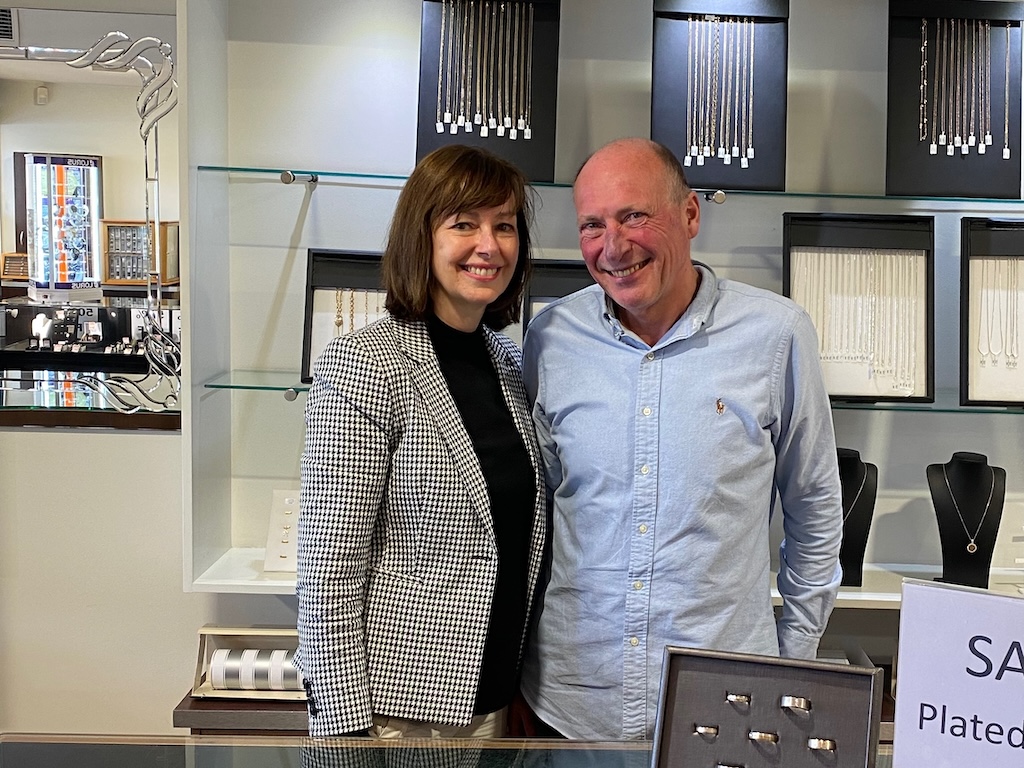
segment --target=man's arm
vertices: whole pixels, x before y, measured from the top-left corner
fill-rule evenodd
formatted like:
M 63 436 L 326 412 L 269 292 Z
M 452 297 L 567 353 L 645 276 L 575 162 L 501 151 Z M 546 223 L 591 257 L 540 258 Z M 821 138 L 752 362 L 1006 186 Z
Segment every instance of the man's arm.
M 842 536 L 842 502 L 831 408 L 820 365 L 816 334 L 808 316 L 801 310 L 795 321 L 783 361 L 778 387 L 780 419 L 775 437 L 776 457 L 776 481 L 783 512 L 784 539 L 780 549 L 778 588 L 783 598 L 783 608 L 778 624 L 778 637 L 782 657 L 813 659 L 830 615 L 841 580 L 839 553 Z

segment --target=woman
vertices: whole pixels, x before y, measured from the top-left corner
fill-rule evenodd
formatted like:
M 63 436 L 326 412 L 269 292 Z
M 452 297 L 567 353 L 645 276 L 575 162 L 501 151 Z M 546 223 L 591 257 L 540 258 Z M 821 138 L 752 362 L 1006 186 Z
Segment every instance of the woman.
M 359 332 L 334 340 L 318 361 L 308 401 L 298 542 L 299 662 L 308 695 L 310 735 L 316 737 L 366 732 L 376 736 L 503 736 L 504 709 L 517 689 L 519 665 L 545 538 L 544 489 L 516 345 L 494 331 L 518 320 L 529 263 L 529 204 L 525 179 L 512 165 L 480 149 L 450 145 L 432 152 L 416 166 L 399 198 L 381 265 L 389 315 Z

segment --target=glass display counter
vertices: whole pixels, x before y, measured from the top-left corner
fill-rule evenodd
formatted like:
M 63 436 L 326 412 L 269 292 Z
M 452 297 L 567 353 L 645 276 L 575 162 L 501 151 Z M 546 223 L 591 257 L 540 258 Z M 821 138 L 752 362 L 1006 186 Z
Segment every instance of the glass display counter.
M 513 766 L 555 768 L 648 768 L 651 758 L 651 742 L 588 743 L 533 740 L 472 741 L 438 741 L 349 739 L 332 741 L 314 741 L 309 739 L 256 737 L 224 739 L 208 737 L 70 737 L 10 734 L 0 737 L 0 763 L 6 768 L 64 768 L 71 765 L 81 768 L 218 768 L 222 766 L 245 766 L 249 768 L 394 768 L 405 766 L 420 768 L 509 768 Z M 876 768 L 892 768 L 891 745 L 880 746 Z

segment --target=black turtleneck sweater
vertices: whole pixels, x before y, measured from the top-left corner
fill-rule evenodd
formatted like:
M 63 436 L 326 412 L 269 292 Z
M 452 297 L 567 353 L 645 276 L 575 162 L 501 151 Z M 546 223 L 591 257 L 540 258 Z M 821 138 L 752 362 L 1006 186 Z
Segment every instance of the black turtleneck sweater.
M 510 702 L 518 684 L 518 657 L 526 619 L 528 562 L 536 488 L 534 472 L 525 446 L 507 405 L 481 328 L 469 333 L 453 329 L 432 315 L 428 321 L 428 329 L 441 369 L 475 450 L 488 490 L 499 561 L 499 566 L 475 707 L 475 714 L 485 714 L 504 707 Z

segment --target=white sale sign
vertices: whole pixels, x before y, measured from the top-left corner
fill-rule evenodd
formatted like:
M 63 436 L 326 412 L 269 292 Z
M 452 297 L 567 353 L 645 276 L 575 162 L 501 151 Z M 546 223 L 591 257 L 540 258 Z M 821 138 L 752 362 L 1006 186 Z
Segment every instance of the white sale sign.
M 1024 761 L 1024 599 L 977 589 L 909 580 L 903 584 L 897 677 L 893 768 L 964 768 L 968 766 L 1020 768 Z

